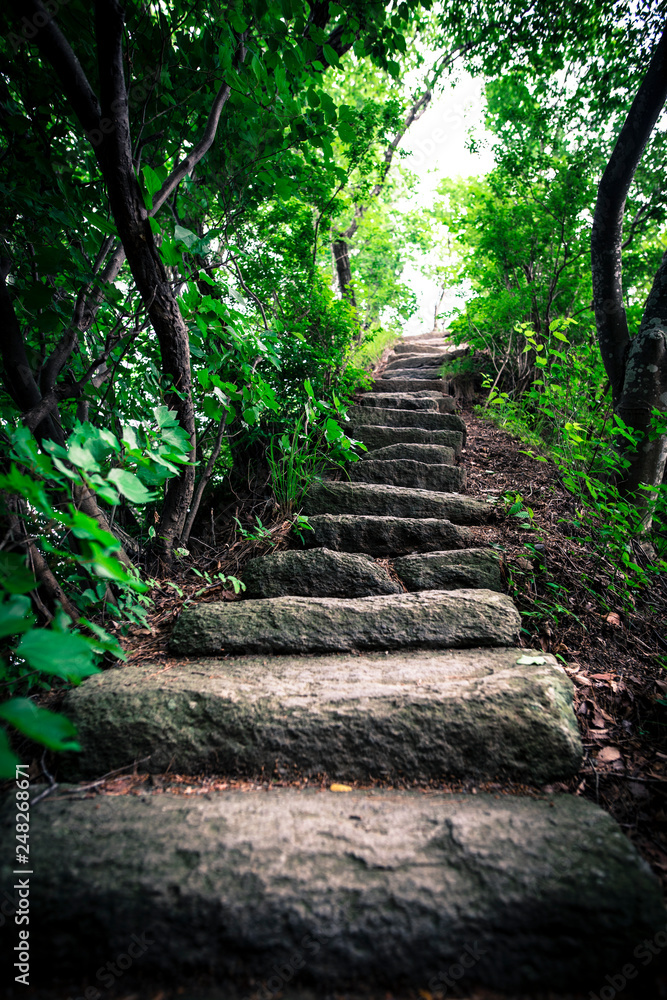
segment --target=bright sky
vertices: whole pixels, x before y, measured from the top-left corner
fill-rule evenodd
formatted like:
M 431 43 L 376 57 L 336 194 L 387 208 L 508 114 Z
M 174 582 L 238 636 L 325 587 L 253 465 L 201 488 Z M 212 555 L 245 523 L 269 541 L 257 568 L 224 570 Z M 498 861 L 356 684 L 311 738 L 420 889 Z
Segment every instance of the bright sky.
M 442 177 L 456 177 L 481 176 L 493 167 L 493 159 L 488 148 L 482 148 L 479 153 L 473 154 L 466 149 L 468 134 L 474 128 L 477 138 L 483 138 L 485 132 L 479 127 L 483 117 L 482 81 L 461 73 L 455 86 L 434 97 L 420 120 L 412 125 L 401 146 L 411 154 L 400 162 L 419 176 L 419 187 L 409 204 L 413 208 L 432 204 L 436 187 Z M 438 296 L 437 286 L 411 266 L 404 273 L 403 280 L 413 288 L 418 295 L 420 308 L 406 326 L 406 333 L 420 333 L 432 329 L 434 311 Z M 458 302 L 452 293 L 443 300 L 441 309 L 450 308 Z

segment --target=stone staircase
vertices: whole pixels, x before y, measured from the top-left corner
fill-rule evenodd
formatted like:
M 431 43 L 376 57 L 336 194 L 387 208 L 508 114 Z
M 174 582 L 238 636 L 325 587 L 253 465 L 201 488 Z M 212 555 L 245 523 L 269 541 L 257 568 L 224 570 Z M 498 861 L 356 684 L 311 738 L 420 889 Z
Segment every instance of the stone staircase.
M 329 776 L 331 782 L 359 782 L 366 790 L 281 789 L 209 793 L 205 796 L 152 795 L 44 800 L 32 814 L 31 844 L 41 872 L 31 897 L 40 957 L 47 965 L 82 975 L 127 949 L 131 937 L 148 931 L 152 942 L 140 959 L 144 974 L 177 981 L 202 972 L 246 986 L 252 980 L 273 995 L 299 980 L 325 990 L 376 985 L 445 994 L 456 983 L 476 983 L 502 990 L 585 990 L 599 988 L 640 942 L 666 923 L 657 882 L 611 817 L 587 801 L 542 789 L 577 772 L 583 757 L 568 677 L 552 656 L 518 647 L 520 615 L 502 590 L 497 553 L 476 546 L 470 527 L 488 521 L 491 507 L 466 495 L 461 453 L 466 427 L 442 391 L 441 366 L 457 352 L 440 336 L 401 341 L 372 389 L 351 412 L 354 434 L 369 451 L 351 470 L 351 481 L 315 484 L 304 506 L 312 527 L 305 546 L 252 560 L 245 572 L 246 596 L 239 602 L 194 604 L 182 610 L 170 641 L 175 664 L 122 667 L 91 678 L 68 696 L 67 712 L 78 725 L 86 752 L 70 764 L 71 778 L 95 776 L 141 758 L 154 773 Z M 463 778 L 471 792 L 395 791 L 381 787 L 442 781 Z M 479 793 L 472 783 L 491 784 L 492 790 Z

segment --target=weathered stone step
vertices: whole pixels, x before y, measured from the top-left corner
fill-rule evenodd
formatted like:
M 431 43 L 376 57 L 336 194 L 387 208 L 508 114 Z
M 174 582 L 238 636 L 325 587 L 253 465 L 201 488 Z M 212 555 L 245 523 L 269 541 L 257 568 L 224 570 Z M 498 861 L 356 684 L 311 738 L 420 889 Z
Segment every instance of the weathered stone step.
M 177 621 L 170 642 L 171 653 L 188 656 L 253 653 L 299 654 L 313 652 L 332 653 L 359 650 L 426 648 L 461 648 L 512 645 L 517 641 L 520 623 L 519 613 L 508 596 L 485 590 L 459 590 L 455 591 L 434 591 L 352 599 L 292 597 L 198 604 L 184 608 Z
M 465 468 L 440 464 L 433 465 L 411 459 L 394 459 L 385 461 L 377 460 L 372 456 L 351 467 L 349 471 L 350 479 L 356 482 L 367 482 L 417 488 L 438 491 L 458 491 L 465 488 L 466 481 Z
M 375 556 L 401 555 L 413 552 L 436 551 L 442 549 L 461 549 L 471 544 L 472 536 L 468 529 L 441 518 L 422 518 L 328 513 L 320 515 L 308 516 L 311 530 L 303 533 L 304 544 L 308 547 L 320 547 L 352 553 L 365 553 Z
M 456 430 L 461 432 L 465 442 L 466 426 L 463 420 L 456 414 L 448 414 L 368 406 L 352 406 L 348 412 L 351 426 L 366 425 L 374 425 L 400 427 L 418 427 L 430 430 Z
M 370 451 L 395 444 L 416 444 L 444 446 L 453 449 L 456 457 L 460 456 L 463 443 L 463 435 L 460 431 L 444 430 L 437 431 L 414 427 L 410 428 L 398 427 L 385 427 L 373 425 L 363 425 L 355 427 L 349 427 L 348 432 L 351 437 L 364 443 Z
M 502 779 L 539 784 L 572 776 L 581 765 L 582 747 L 572 705 L 572 684 L 553 657 L 529 651 L 538 662 L 534 665 L 519 664 L 528 651 L 517 648 L 298 657 L 245 657 L 178 664 L 165 671 L 153 664 L 109 670 L 86 681 L 67 696 L 65 711 L 77 726 L 84 753 L 70 755 L 67 776 L 81 778 L 107 773 L 133 760 L 142 760 L 151 772 L 235 774 L 249 776 L 298 773 L 310 777 L 322 774 L 339 781 L 410 778 L 425 781 L 453 776 L 482 780 Z
M 403 588 L 391 578 L 386 568 L 378 564 L 370 555 L 337 551 L 326 548 L 314 548 L 306 550 L 290 550 L 268 554 L 251 560 L 243 570 L 242 579 L 246 586 L 244 598 L 266 598 L 290 595 L 301 596 L 360 597 L 401 593 Z M 433 589 L 424 587 L 412 589 Z
M 409 393 L 421 390 L 431 390 L 443 393 L 445 388 L 444 380 L 440 377 L 438 379 L 412 378 L 400 378 L 396 377 L 388 378 L 381 377 L 373 380 L 373 391 L 377 393 Z
M 597 990 L 621 959 L 664 928 L 665 917 L 657 881 L 612 818 L 591 802 L 570 795 L 530 798 L 364 791 L 346 793 L 278 789 L 268 792 L 210 792 L 205 796 L 162 793 L 81 798 L 48 797 L 31 810 L 31 854 L 39 859 L 39 876 L 31 880 L 30 947 L 40 958 L 31 971 L 50 985 L 54 972 L 95 982 L 97 972 L 133 947 L 142 976 L 182 983 L 197 974 L 262 984 L 262 996 L 304 980 L 342 990 L 365 983 L 392 989 L 401 984 L 438 993 L 457 980 L 510 991 Z M 1 822 L 8 838 L 13 835 L 16 809 L 12 798 L 5 806 Z M 11 854 L 4 852 L 1 873 L 6 886 L 15 884 Z M 8 945 L 2 959 L 9 982 L 15 953 Z
M 359 405 L 366 406 L 376 406 L 384 408 L 391 408 L 438 411 L 442 413 L 455 413 L 455 399 L 451 396 L 443 395 L 442 388 L 438 390 L 423 390 L 407 393 L 366 393 L 359 398 Z
M 428 341 L 414 342 L 405 340 L 397 342 L 392 349 L 395 354 L 400 355 L 427 354 L 435 352 L 447 353 L 448 359 L 459 352 L 466 353 L 469 351 L 468 345 L 461 345 L 457 346 L 442 340 L 432 339 Z
M 394 562 L 394 569 L 403 583 L 409 591 L 466 588 L 481 588 L 500 591 L 502 587 L 499 555 L 495 550 L 483 548 L 471 548 L 458 551 L 416 553 L 397 558 Z
M 385 373 L 394 369 L 410 369 L 431 368 L 435 369 L 439 372 L 441 368 L 450 358 L 449 353 L 418 353 L 414 354 L 399 354 L 394 358 L 388 360 L 384 369 Z
M 441 378 L 440 367 L 417 367 L 412 368 L 385 369 L 381 377 L 386 381 L 392 381 L 396 379 L 437 380 Z
M 442 394 L 434 393 L 428 396 L 422 396 L 417 394 L 365 393 L 358 399 L 358 404 L 364 406 L 376 406 L 386 408 L 393 408 L 439 412 L 437 396 Z
M 455 493 L 446 493 L 377 484 L 338 482 L 312 483 L 302 505 L 302 512 L 310 516 L 327 513 L 365 515 L 445 519 L 459 525 L 475 525 L 487 523 L 495 515 L 492 505 L 479 499 Z
M 448 339 L 448 332 L 430 332 L 402 337 L 398 342 L 410 345 L 422 343 L 438 343 L 442 344 L 449 343 Z
M 428 464 L 435 464 L 442 465 L 446 464 L 453 465 L 455 458 L 454 448 L 442 445 L 419 443 L 409 443 L 401 442 L 382 447 L 363 457 L 363 461 L 372 460 L 376 461 L 395 460 L 412 460 Z

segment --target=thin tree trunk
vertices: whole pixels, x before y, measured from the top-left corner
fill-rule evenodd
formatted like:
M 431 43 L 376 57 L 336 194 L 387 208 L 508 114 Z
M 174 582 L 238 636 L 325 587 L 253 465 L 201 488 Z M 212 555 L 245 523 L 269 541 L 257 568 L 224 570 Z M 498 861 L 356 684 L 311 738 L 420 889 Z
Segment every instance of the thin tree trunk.
M 340 232 L 333 244 L 333 251 L 339 287 L 342 297 L 347 298 L 352 304 L 356 305 L 354 293 L 350 285 L 352 279 L 349 252 L 349 242 L 354 236 L 361 220 L 371 202 L 376 199 L 383 189 L 398 145 L 410 126 L 421 117 L 430 102 L 432 94 L 430 90 L 426 90 L 411 106 L 401 126 L 386 149 L 384 155 L 384 162 L 379 180 L 370 191 L 367 205 L 356 205 L 353 220 L 345 230 Z
M 640 438 L 636 453 L 623 444 L 620 451 L 629 464 L 620 484 L 623 493 L 634 498 L 635 503 L 646 508 L 645 526 L 650 526 L 651 501 L 640 485 L 658 486 L 663 480 L 667 450 L 666 440 L 649 440 L 652 410 L 667 410 L 667 259 L 663 258 L 646 305 L 638 334 L 631 340 L 623 301 L 622 280 L 622 233 L 625 202 L 643 152 L 667 98 L 667 32 L 665 28 L 620 133 L 599 186 L 591 239 L 591 253 L 594 303 L 598 340 L 602 358 L 611 386 L 615 412 Z
M 201 476 L 194 493 L 192 503 L 185 524 L 182 535 L 182 544 L 187 545 L 201 502 L 205 488 L 210 480 L 215 463 L 220 454 L 226 423 L 225 417 L 223 417 L 220 422 L 216 439 L 210 456 L 205 469 Z
M 342 237 L 333 242 L 333 251 L 334 259 L 340 292 L 342 297 L 347 299 L 352 305 L 356 307 L 356 302 L 353 288 L 351 284 L 352 278 L 349 254 L 349 247 L 346 239 Z

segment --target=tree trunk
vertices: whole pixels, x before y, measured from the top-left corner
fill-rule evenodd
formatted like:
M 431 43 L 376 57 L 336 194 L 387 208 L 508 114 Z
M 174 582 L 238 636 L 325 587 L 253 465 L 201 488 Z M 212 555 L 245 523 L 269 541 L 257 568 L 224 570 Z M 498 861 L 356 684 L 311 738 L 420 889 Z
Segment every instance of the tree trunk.
M 44 22 L 35 39 L 41 54 L 53 67 L 66 96 L 92 144 L 107 190 L 111 209 L 131 271 L 146 308 L 160 347 L 163 373 L 169 383 L 166 396 L 167 404 L 176 412 L 179 422 L 189 435 L 193 453 L 195 442 L 195 417 L 192 397 L 188 332 L 154 241 L 148 214 L 133 168 L 128 103 L 123 64 L 123 12 L 117 0 L 95 0 L 95 28 L 100 86 L 99 103 L 72 48 L 53 19 L 48 16 L 40 0 L 15 5 L 21 12 Z M 171 559 L 173 548 L 183 529 L 194 490 L 195 469 L 192 464 L 184 467 L 182 475 L 167 489 L 160 522 L 160 555 L 168 563 Z
M 645 509 L 644 526 L 650 527 L 652 503 L 648 493 L 639 489 L 643 485 L 656 487 L 662 482 L 667 454 L 667 441 L 663 438 L 651 442 L 650 427 L 653 410 L 667 411 L 667 255 L 663 259 L 646 304 L 639 332 L 630 339 L 622 292 L 622 230 L 626 198 L 645 147 L 667 98 L 667 26 L 660 39 L 611 155 L 599 186 L 591 239 L 591 255 L 595 316 L 600 351 L 611 386 L 615 413 L 638 435 L 639 445 L 636 451 L 623 444 L 620 451 L 629 464 L 619 484 L 623 494 Z
M 333 251 L 339 287 L 342 297 L 348 300 L 352 305 L 356 307 L 356 302 L 353 288 L 351 284 L 352 279 L 349 252 L 349 247 L 347 241 L 341 237 L 333 243 Z

